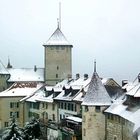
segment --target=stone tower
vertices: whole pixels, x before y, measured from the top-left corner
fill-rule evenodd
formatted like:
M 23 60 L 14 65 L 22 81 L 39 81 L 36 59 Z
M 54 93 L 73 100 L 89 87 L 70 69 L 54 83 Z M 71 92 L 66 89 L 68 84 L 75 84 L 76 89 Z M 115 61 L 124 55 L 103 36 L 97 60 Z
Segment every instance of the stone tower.
M 83 110 L 82 111 L 82 139 L 85 140 L 93 140 L 91 139 L 98 140 L 105 140 L 105 116 L 103 113 L 103 112 L 107 107 L 111 105 L 111 99 L 109 95 L 101 81 L 101 80 L 96 72 L 96 63 L 95 65 L 94 72 L 90 83 L 88 89 L 88 90 L 83 100 L 82 105 Z
M 72 74 L 72 48 L 73 46 L 69 43 L 64 35 L 61 30 L 59 24 L 56 30 L 55 31 L 44 45 L 43 45 L 45 49 L 45 75 L 44 73 L 45 78 L 45 82 L 49 85 L 54 85 L 58 82 L 71 76 Z

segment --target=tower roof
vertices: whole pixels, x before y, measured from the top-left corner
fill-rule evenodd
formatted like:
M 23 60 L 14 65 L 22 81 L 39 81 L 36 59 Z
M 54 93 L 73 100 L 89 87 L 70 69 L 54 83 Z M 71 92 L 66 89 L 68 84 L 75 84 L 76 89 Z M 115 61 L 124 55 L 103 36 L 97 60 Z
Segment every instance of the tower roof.
M 68 45 L 72 46 L 67 40 L 66 38 L 60 29 L 59 26 L 58 27 L 48 40 L 43 46 L 52 45 L 52 46 L 55 45 Z
M 93 106 L 98 106 L 111 105 L 111 99 L 109 95 L 101 81 L 101 80 L 96 72 L 97 71 L 94 71 L 91 81 L 89 85 L 88 90 L 83 100 L 83 101 L 82 105 Z

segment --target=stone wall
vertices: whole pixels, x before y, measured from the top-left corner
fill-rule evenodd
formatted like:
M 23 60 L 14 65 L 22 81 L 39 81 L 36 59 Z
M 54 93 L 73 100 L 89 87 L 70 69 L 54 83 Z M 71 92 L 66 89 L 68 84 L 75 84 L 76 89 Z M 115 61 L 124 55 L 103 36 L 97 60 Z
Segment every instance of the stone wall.
M 63 79 L 65 79 L 70 75 L 72 74 L 72 65 L 71 50 L 71 46 L 53 46 L 49 47 L 45 47 L 45 80 L 47 84 L 51 85 L 55 85 L 55 84 Z
M 133 135 L 133 129 L 134 125 L 130 122 L 116 115 L 111 114 L 107 113 L 109 114 L 106 114 L 106 140 L 136 140 Z
M 103 114 L 103 110 L 107 107 L 100 107 L 100 111 L 99 109 L 97 110 L 96 111 L 96 107 L 83 107 L 82 123 L 82 139 L 85 140 L 92 140 L 94 137 L 94 140 L 104 140 L 105 138 L 105 115 Z

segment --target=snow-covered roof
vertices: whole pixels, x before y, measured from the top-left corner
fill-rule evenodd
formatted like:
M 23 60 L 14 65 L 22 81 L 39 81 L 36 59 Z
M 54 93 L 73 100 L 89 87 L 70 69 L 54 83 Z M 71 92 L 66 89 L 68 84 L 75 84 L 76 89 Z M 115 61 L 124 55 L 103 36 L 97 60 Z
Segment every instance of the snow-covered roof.
M 40 84 L 34 83 L 28 82 L 30 83 L 15 83 L 8 89 L 2 92 L 0 92 L 0 98 L 3 97 L 23 97 L 31 95 L 36 91 L 43 85 L 39 83 Z
M 67 40 L 63 33 L 61 31 L 59 27 L 58 27 L 48 40 L 44 45 L 45 46 L 50 45 L 54 46 L 52 45 L 67 45 L 72 46 Z
M 82 102 L 86 93 L 88 89 L 88 85 L 87 85 L 81 89 L 74 98 L 73 101 L 75 101 Z
M 65 95 L 65 91 L 63 90 L 58 96 L 53 99 L 57 100 L 70 101 L 73 99 L 73 96 L 71 96 L 72 93 L 71 92 L 67 95 Z
M 126 93 L 126 94 L 132 96 L 136 97 L 140 97 L 140 83 L 139 83 L 135 85 L 133 85 L 133 87 L 127 92 Z
M 100 105 L 98 106 L 102 105 L 101 106 L 107 105 L 111 105 L 111 99 L 109 95 L 101 81 L 101 80 L 96 72 L 94 72 L 90 83 L 88 89 L 88 90 L 83 100 L 82 105 L 93 106 L 98 105 L 96 106 Z
M 45 102 L 52 103 L 53 101 L 53 94 L 52 94 L 47 97 L 45 96 L 45 92 L 41 89 L 27 99 L 26 100 L 26 101 L 31 102 L 39 102 L 37 101 L 41 102 Z
M 77 117 L 73 116 L 69 116 L 65 118 L 76 122 L 82 122 L 82 118 Z
M 129 109 L 129 105 L 124 104 L 124 103 L 126 100 L 127 99 L 122 97 L 122 99 L 120 99 L 113 103 L 110 107 L 105 110 L 105 112 L 120 116 L 121 117 L 133 123 L 134 125 L 133 132 L 135 132 L 140 126 L 139 120 L 140 116 L 140 107 L 136 106 L 135 107 L 131 107 L 131 109 Z
M 22 68 L 18 69 L 12 68 L 8 68 L 10 69 L 7 69 L 10 75 L 10 80 L 9 78 L 8 82 L 19 82 L 23 81 L 21 82 L 30 81 L 36 81 L 43 82 L 44 80 L 44 68 L 37 68 L 35 71 L 34 68 Z
M 74 82 L 74 79 L 69 79 L 71 80 L 65 79 L 64 80 L 56 84 L 55 87 L 62 87 L 68 85 L 69 85 Z
M 73 90 L 79 90 L 83 87 L 85 87 L 88 83 L 89 85 L 89 83 L 91 79 L 90 78 L 84 79 L 84 77 L 82 77 L 68 84 L 64 85 L 64 88 L 66 89 L 70 89 L 70 87 L 72 91 L 67 94 L 65 94 L 65 90 L 63 90 L 58 96 L 53 99 L 57 100 L 70 101 L 72 101 L 74 97 L 75 97 L 77 93 L 74 93 L 73 95 Z

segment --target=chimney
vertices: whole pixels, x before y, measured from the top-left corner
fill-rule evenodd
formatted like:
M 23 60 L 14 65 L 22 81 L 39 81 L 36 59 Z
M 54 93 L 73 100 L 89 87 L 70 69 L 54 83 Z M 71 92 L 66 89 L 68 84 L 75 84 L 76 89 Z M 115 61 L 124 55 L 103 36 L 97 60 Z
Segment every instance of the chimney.
M 35 64 L 34 69 L 35 73 L 37 70 L 37 66 Z
M 76 80 L 78 80 L 80 78 L 80 74 L 78 72 L 76 75 Z
M 87 80 L 88 78 L 88 74 L 84 74 L 84 80 Z
M 140 72 L 138 75 L 138 82 L 140 82 Z
M 122 80 L 122 87 L 128 83 L 128 80 Z

